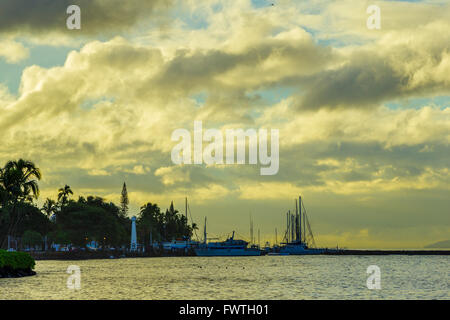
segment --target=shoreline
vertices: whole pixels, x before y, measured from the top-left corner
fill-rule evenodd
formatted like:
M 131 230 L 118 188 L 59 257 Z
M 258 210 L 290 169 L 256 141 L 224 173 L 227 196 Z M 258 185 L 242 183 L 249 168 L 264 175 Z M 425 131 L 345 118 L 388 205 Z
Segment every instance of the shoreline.
M 36 275 L 36 272 L 30 269 L 15 269 L 9 268 L 5 267 L 7 268 L 0 268 L 0 279 L 3 278 L 18 278 L 32 276 Z
M 107 259 L 113 260 L 125 258 L 151 258 L 162 257 L 166 258 L 175 257 L 196 257 L 196 255 L 191 253 L 186 254 L 182 253 L 176 253 L 154 254 L 156 253 L 148 254 L 139 254 L 137 253 L 133 254 L 127 253 L 124 255 L 123 253 L 117 254 L 105 252 L 88 252 L 90 253 L 82 252 L 43 252 L 39 253 L 29 253 L 36 261 L 51 260 L 55 261 L 60 260 L 84 260 Z M 366 250 L 356 249 L 358 250 L 348 249 L 342 250 L 328 249 L 330 250 L 319 254 L 313 254 L 316 255 L 346 255 L 371 256 L 376 255 L 380 256 L 393 255 L 420 256 L 430 255 L 437 256 L 445 256 L 450 255 L 450 250 Z
M 168 257 L 191 256 L 196 256 L 193 252 L 184 253 L 184 251 L 180 252 L 166 253 L 153 252 L 147 253 L 135 253 L 111 252 L 100 251 L 96 252 L 31 252 L 30 254 L 36 261 L 45 260 L 86 260 L 103 259 L 107 259 L 114 260 L 124 258 L 139 258 L 162 257 Z

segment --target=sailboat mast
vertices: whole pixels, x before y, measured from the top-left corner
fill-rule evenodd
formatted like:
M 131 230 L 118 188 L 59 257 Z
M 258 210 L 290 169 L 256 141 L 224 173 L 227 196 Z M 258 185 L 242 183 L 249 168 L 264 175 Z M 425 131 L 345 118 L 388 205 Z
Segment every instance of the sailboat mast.
M 295 237 L 295 218 L 293 214 L 291 216 L 291 240 L 294 241 Z
M 186 196 L 185 201 L 185 212 L 186 220 L 186 224 L 188 224 L 188 201 Z
M 302 224 L 301 220 L 302 214 L 302 207 L 301 196 L 299 196 L 298 206 L 299 208 L 299 217 L 300 215 L 299 224 L 300 224 L 299 227 L 299 238 L 300 242 L 304 242 L 302 240 Z
M 306 217 L 307 219 L 306 214 L 306 210 L 307 209 L 303 210 L 303 233 L 304 241 L 306 244 Z
M 275 245 L 277 245 L 277 228 L 275 228 Z
M 286 216 L 286 224 L 287 222 L 286 227 L 286 242 L 289 242 L 289 214 L 287 211 Z
M 207 242 L 207 234 L 206 227 L 207 219 L 205 216 L 204 231 L 204 243 L 206 246 Z
M 250 215 L 250 245 L 252 245 L 254 241 L 253 240 L 253 222 L 251 212 Z
M 260 248 L 260 229 L 258 229 L 258 248 Z
M 289 238 L 289 242 L 291 242 L 293 238 L 292 235 L 292 219 L 291 214 L 289 209 L 288 211 L 288 224 L 289 228 L 288 230 Z
M 295 218 L 297 223 L 296 225 L 296 241 L 300 240 L 299 239 L 299 235 L 298 228 L 297 224 L 298 224 L 298 211 L 297 202 L 295 199 Z

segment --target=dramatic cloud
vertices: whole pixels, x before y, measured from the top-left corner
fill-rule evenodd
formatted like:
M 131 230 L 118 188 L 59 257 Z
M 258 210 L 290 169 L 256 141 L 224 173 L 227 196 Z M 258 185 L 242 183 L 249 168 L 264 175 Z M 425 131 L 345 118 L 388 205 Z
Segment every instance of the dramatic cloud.
M 11 37 L 20 35 L 22 40 L 1 40 L 0 56 L 10 63 L 23 62 L 18 93 L 0 84 L 0 163 L 15 158 L 26 158 L 34 161 L 43 170 L 42 197 L 54 197 L 57 189 L 67 182 L 78 195 L 96 194 L 118 202 L 123 181 L 127 182 L 133 213 L 148 200 L 167 207 L 172 199 L 178 207 L 188 195 L 197 223 L 207 214 L 213 231 L 220 233 L 239 228 L 244 235 L 248 228 L 247 215 L 252 212 L 266 240 L 271 240 L 275 225 L 282 231 L 285 212 L 293 207 L 293 198 L 301 193 L 304 197 L 321 245 L 378 246 L 417 246 L 439 240 L 449 232 L 450 88 L 450 26 L 442 14 L 431 20 L 428 14 L 436 11 L 436 3 L 401 4 L 383 1 L 382 30 L 371 32 L 365 26 L 365 8 L 355 10 L 351 1 L 277 2 L 276 6 L 254 6 L 251 1 L 171 1 L 175 14 L 169 29 L 141 22 L 168 7 L 162 2 L 79 1 L 83 15 L 83 29 L 91 38 L 50 66 L 42 63 L 22 45 L 39 34 L 64 33 L 67 2 L 62 1 L 52 7 L 41 1 L 30 3 L 36 10 L 17 10 L 28 1 L 5 1 L 0 4 L 0 32 Z M 231 128 L 274 128 L 280 130 L 280 169 L 276 176 L 259 176 L 259 165 L 174 165 L 171 160 L 173 130 L 183 128 L 192 131 L 194 120 L 203 120 L 204 127 L 225 130 Z M 121 36 L 107 36 L 111 30 L 121 30 Z M 418 5 L 411 10 L 411 19 L 404 18 L 407 8 Z M 441 4 L 442 11 L 447 12 L 448 4 Z
M 36 34 L 48 32 L 65 33 L 71 32 L 66 28 L 66 20 L 69 15 L 65 12 L 70 5 L 77 5 L 80 7 L 82 16 L 82 28 L 79 33 L 86 35 L 109 33 L 115 31 L 129 30 L 140 21 L 145 18 L 149 20 L 154 19 L 164 10 L 170 7 L 172 1 L 152 0 L 146 1 L 130 0 L 126 1 L 116 0 L 60 0 L 56 1 L 42 0 L 35 0 L 31 1 L 23 0 L 5 0 L 0 2 L 0 33 L 9 34 L 27 33 L 32 34 Z
M 450 71 L 450 23 L 438 21 L 423 26 L 412 35 L 405 32 L 393 32 L 388 34 L 375 43 L 349 50 L 345 49 L 341 50 L 345 60 L 342 66 L 329 70 L 319 72 L 307 78 L 301 77 L 297 80 L 302 86 L 307 88 L 305 93 L 299 97 L 299 109 L 315 109 L 323 107 L 333 108 L 340 107 L 368 107 L 391 100 L 402 98 L 441 95 L 450 95 L 450 79 L 448 75 Z

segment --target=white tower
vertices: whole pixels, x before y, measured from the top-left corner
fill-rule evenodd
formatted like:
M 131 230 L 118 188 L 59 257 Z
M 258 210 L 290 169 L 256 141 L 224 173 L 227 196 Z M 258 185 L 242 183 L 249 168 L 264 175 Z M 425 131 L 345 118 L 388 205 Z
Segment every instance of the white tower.
M 135 251 L 137 250 L 137 242 L 136 225 L 136 218 L 134 215 L 131 220 L 132 220 L 131 240 L 131 243 L 130 250 L 134 252 Z

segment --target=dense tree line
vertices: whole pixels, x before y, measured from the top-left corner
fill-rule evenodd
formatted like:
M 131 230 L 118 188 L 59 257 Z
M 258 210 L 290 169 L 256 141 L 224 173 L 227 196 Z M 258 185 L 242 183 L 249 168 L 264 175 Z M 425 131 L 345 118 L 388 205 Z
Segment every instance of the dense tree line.
M 162 213 L 160 209 L 156 204 L 148 203 L 140 208 L 141 210 L 137 220 L 138 235 L 142 242 L 146 244 L 150 243 L 150 240 L 155 241 L 159 241 L 175 239 L 182 239 L 191 238 L 194 231 L 197 227 L 195 223 L 189 226 L 185 216 L 180 214 L 174 207 L 172 202 L 169 209 Z
M 44 236 L 51 242 L 64 245 L 69 244 L 80 247 L 85 247 L 90 241 L 95 241 L 102 247 L 117 247 L 128 246 L 130 242 L 131 220 L 127 215 L 128 207 L 128 197 L 125 183 L 123 187 L 120 207 L 97 196 L 79 197 L 76 201 L 72 199 L 73 193 L 70 186 L 66 185 L 58 190 L 57 200 L 48 198 L 40 209 L 35 202 L 39 196 L 39 187 L 38 182 L 42 176 L 40 170 L 31 161 L 21 160 L 15 161 L 9 161 L 0 171 L 0 248 L 6 248 L 8 235 L 14 238 L 22 238 L 22 245 L 32 247 L 41 244 Z M 154 241 L 167 241 L 178 238 L 190 238 L 196 226 L 189 226 L 184 216 L 178 213 L 172 204 L 164 213 L 156 204 L 148 203 L 142 207 L 137 220 L 138 236 L 138 241 L 146 245 L 150 244 L 150 238 Z

